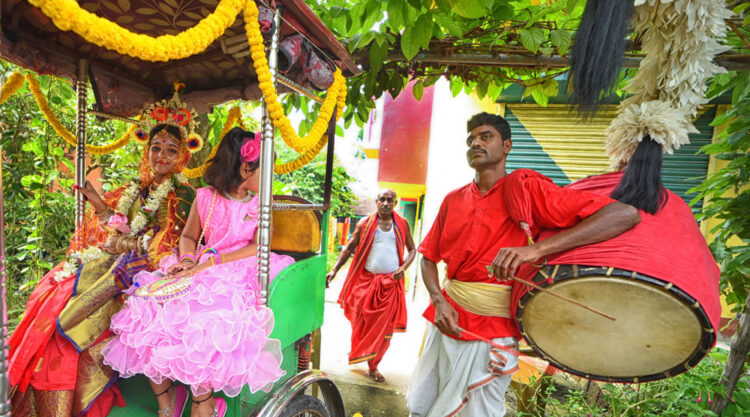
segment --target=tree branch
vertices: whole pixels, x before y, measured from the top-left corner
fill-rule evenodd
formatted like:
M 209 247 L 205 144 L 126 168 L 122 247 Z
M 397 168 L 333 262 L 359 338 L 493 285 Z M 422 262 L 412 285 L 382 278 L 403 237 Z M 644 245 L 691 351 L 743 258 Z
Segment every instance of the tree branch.
M 399 52 L 390 52 L 385 61 L 396 62 L 416 62 L 451 65 L 516 67 L 523 68 L 561 68 L 569 66 L 569 62 L 567 58 L 558 55 L 548 56 L 524 54 L 525 55 L 499 54 L 462 54 L 442 55 L 432 52 L 421 52 L 409 61 Z M 718 59 L 714 62 L 728 70 L 741 71 L 750 71 L 750 63 L 737 60 Z M 624 57 L 622 66 L 628 68 L 638 68 L 642 59 L 641 57 Z M 355 59 L 360 63 L 368 62 L 367 50 L 357 55 Z

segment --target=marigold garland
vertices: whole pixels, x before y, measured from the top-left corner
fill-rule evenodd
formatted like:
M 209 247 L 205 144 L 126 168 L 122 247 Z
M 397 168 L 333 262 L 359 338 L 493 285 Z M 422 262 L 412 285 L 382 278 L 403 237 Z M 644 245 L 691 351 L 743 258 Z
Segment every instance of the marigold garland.
M 29 87 L 40 109 L 44 115 L 47 121 L 53 128 L 66 142 L 72 146 L 76 146 L 77 142 L 76 137 L 64 127 L 50 107 L 43 93 L 36 77 L 31 73 L 27 73 L 26 78 Z M 101 146 L 90 145 L 86 144 L 86 151 L 92 154 L 97 155 L 107 154 L 123 147 L 130 141 L 133 133 L 137 126 L 136 124 L 132 124 L 126 133 L 121 137 L 110 144 Z
M 333 115 L 333 109 L 337 106 L 335 120 L 339 119 L 343 111 L 346 95 L 346 81 L 338 68 L 334 74 L 334 82 L 329 88 L 317 119 L 310 131 L 304 138 L 300 138 L 285 115 L 272 81 L 258 20 L 258 9 L 254 0 L 220 0 L 214 12 L 200 21 L 195 26 L 176 35 L 164 35 L 157 37 L 134 33 L 108 20 L 82 9 L 75 0 L 30 0 L 31 4 L 39 8 L 61 30 L 74 32 L 89 42 L 122 54 L 149 61 L 163 61 L 186 58 L 203 51 L 231 25 L 244 6 L 244 20 L 253 63 L 269 114 L 274 125 L 278 127 L 284 142 L 301 155 L 298 159 L 287 164 L 277 165 L 277 170 L 298 165 L 302 161 L 311 159 L 310 152 L 315 149 L 321 150 L 327 141 L 325 134 L 327 125 Z M 70 143 L 65 133 L 69 134 L 50 111 L 48 119 L 58 133 Z M 201 167 L 189 171 L 196 175 Z
M 3 85 L 0 91 L 0 104 L 4 103 L 8 98 L 14 94 L 17 90 L 21 88 L 24 82 L 24 78 L 22 74 L 18 72 L 15 72 L 11 74 Z
M 76 0 L 30 0 L 29 3 L 39 8 L 62 31 L 73 31 L 90 43 L 139 59 L 151 61 L 166 61 L 186 58 L 203 51 L 222 34 L 235 20 L 246 0 L 220 0 L 214 12 L 204 18 L 194 26 L 176 35 L 163 35 L 156 38 L 132 32 L 107 19 L 98 16 L 80 7 Z M 247 1 L 254 4 L 252 0 Z
M 262 92 L 270 116 L 274 125 L 278 127 L 286 144 L 299 153 L 304 154 L 311 148 L 322 148 L 321 143 L 328 123 L 333 113 L 334 108 L 338 103 L 338 110 L 336 116 L 337 121 L 343 111 L 343 106 L 345 102 L 346 88 L 345 80 L 338 68 L 334 74 L 334 83 L 328 88 L 326 96 L 317 119 L 307 136 L 300 138 L 297 134 L 286 116 L 280 103 L 274 85 L 271 81 L 271 75 L 265 53 L 265 48 L 258 21 L 258 8 L 254 1 L 247 1 L 245 7 L 245 27 L 253 61 L 259 83 L 259 88 Z
M 285 174 L 298 169 L 310 162 L 320 151 L 327 143 L 328 139 L 328 135 L 324 135 L 318 143 L 298 158 L 289 162 L 281 164 L 276 164 L 273 171 L 277 174 Z

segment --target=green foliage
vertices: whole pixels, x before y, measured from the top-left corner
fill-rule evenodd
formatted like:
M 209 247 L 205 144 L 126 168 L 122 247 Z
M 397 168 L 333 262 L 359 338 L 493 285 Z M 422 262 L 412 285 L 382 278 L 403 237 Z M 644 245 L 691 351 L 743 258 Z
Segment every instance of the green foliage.
M 322 204 L 323 198 L 326 164 L 326 154 L 325 149 L 308 164 L 297 170 L 287 174 L 274 176 L 278 182 L 287 186 L 283 193 L 293 195 L 304 198 L 313 203 Z M 334 217 L 351 217 L 352 209 L 356 204 L 356 197 L 352 192 L 348 184 L 353 181 L 344 168 L 335 161 L 332 179 L 331 202 L 331 212 Z M 280 158 L 285 161 L 297 156 L 294 152 L 281 141 L 277 141 L 276 150 Z
M 481 97 L 497 98 L 504 89 L 516 83 L 528 88 L 528 96 L 545 106 L 550 98 L 558 93 L 554 78 L 568 70 L 564 68 L 548 68 L 533 66 L 516 68 L 434 60 L 434 56 L 449 57 L 463 55 L 566 55 L 570 50 L 574 30 L 578 26 L 585 2 L 573 0 L 549 2 L 533 6 L 531 0 L 505 2 L 486 0 L 325 0 L 309 3 L 327 26 L 347 45 L 355 60 L 363 66 L 363 73 L 349 80 L 350 88 L 345 115 L 346 127 L 354 122 L 361 127 L 368 118 L 370 109 L 374 107 L 373 98 L 379 98 L 385 91 L 396 97 L 411 79 L 423 80 L 422 86 L 414 86 L 413 93 L 419 97 L 423 87 L 431 85 L 441 77 L 449 78 L 454 95 L 463 89 L 468 92 L 474 91 Z M 426 54 L 432 56 L 433 60 L 425 61 Z
M 716 347 L 696 368 L 675 377 L 643 384 L 612 384 L 592 383 L 587 385 L 587 389 L 569 390 L 551 385 L 547 393 L 549 397 L 546 408 L 546 416 L 557 417 L 585 417 L 596 416 L 619 417 L 682 417 L 715 416 L 716 414 L 709 410 L 712 401 L 725 393 L 725 387 L 718 382 L 727 358 L 727 351 Z M 722 413 L 722 417 L 736 417 L 748 415 L 750 411 L 750 376 L 746 375 L 740 380 L 733 396 L 733 401 Z M 529 413 L 518 413 L 519 417 L 529 417 Z
M 74 167 L 73 159 L 74 149 L 64 142 L 45 120 L 28 88 L 24 86 L 0 107 L 2 114 L 2 147 L 4 152 L 3 171 L 8 298 L 8 309 L 11 328 L 22 311 L 26 296 L 40 278 L 53 266 L 63 260 L 68 246 L 68 240 L 74 229 L 74 199 L 72 191 Z M 103 189 L 107 190 L 130 179 L 137 170 L 138 155 L 131 144 L 123 150 L 99 157 L 91 156 L 89 172 L 102 168 Z M 46 77 L 39 77 L 40 84 L 53 110 L 68 130 L 74 131 L 75 109 L 75 94 L 70 84 Z M 123 123 L 99 123 L 89 117 L 88 142 L 96 144 L 108 143 L 125 133 L 126 127 Z M 0 77 L 2 81 L 19 68 L 0 60 Z M 89 100 L 94 100 L 90 93 Z
M 721 74 L 715 77 L 708 93 L 710 98 L 732 90 L 732 108 L 724 114 L 718 115 L 711 125 L 715 126 L 726 125 L 726 129 L 715 143 L 703 147 L 701 151 L 726 162 L 726 166 L 711 175 L 700 185 L 689 192 L 699 192 L 692 202 L 706 198 L 699 220 L 714 218 L 722 221 L 711 232 L 716 234 L 716 238 L 710 245 L 713 255 L 721 267 L 722 272 L 720 286 L 730 304 L 734 304 L 739 308 L 744 305 L 750 285 L 750 199 L 750 72 Z M 740 245 L 730 245 L 729 240 L 734 237 L 740 241 Z M 729 197 L 727 193 L 736 195 Z

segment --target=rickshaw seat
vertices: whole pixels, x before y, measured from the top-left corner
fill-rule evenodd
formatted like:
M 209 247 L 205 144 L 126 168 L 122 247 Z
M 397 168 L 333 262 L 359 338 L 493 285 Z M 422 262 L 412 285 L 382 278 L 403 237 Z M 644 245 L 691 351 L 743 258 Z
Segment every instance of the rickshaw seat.
M 277 253 L 290 255 L 298 259 L 305 258 L 319 251 L 321 242 L 320 225 L 321 214 L 317 211 L 303 210 L 297 211 L 290 210 L 286 211 L 273 211 L 273 229 L 271 241 L 271 250 Z M 293 204 L 308 204 L 311 203 L 303 198 L 286 195 L 274 195 L 274 202 Z

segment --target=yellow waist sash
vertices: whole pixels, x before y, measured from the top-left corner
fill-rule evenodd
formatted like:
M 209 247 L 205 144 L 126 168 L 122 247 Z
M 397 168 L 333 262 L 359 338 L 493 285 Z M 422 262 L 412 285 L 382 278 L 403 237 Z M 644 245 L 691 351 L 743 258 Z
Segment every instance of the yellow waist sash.
M 453 279 L 446 279 L 443 284 L 446 292 L 449 297 L 466 311 L 479 315 L 497 317 L 510 318 L 510 304 L 511 286 L 478 282 L 466 282 Z

